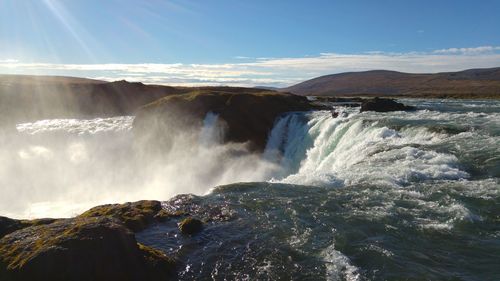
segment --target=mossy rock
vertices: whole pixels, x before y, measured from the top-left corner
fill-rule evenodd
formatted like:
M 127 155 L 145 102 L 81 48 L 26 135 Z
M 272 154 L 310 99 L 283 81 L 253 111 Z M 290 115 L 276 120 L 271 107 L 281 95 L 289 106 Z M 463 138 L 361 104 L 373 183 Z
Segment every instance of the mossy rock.
M 122 204 L 110 204 L 94 207 L 78 216 L 78 218 L 97 217 L 103 217 L 107 216 L 115 218 L 123 223 L 133 231 L 140 231 L 156 220 L 161 220 L 165 218 L 175 218 L 186 215 L 186 213 L 181 211 L 171 212 L 162 209 L 160 201 L 146 200 L 141 201 L 133 202 L 129 202 Z M 19 220 L 0 216 L 0 238 L 7 234 L 20 229 L 31 226 L 50 224 L 60 219 L 46 218 L 27 220 Z
M 71 219 L 62 219 L 49 224 L 27 227 L 5 235 L 0 241 L 0 280 L 10 281 L 17 280 L 67 280 L 131 280 L 166 280 L 175 279 L 175 261 L 167 257 L 161 252 L 137 243 L 134 234 L 117 219 L 107 216 L 102 217 L 79 217 Z
M 141 252 L 146 265 L 150 271 L 159 273 L 158 276 L 176 276 L 176 262 L 174 258 L 169 257 L 162 252 L 158 250 L 142 244 L 137 242 L 138 247 Z
M 95 207 L 85 212 L 78 217 L 82 218 L 89 217 L 99 217 L 108 216 L 117 219 L 127 226 L 130 229 L 135 232 L 140 231 L 144 229 L 155 220 L 155 217 L 162 209 L 160 201 L 144 200 L 143 201 L 131 202 L 120 204 L 109 204 Z
M 200 220 L 190 217 L 183 219 L 179 224 L 179 229 L 183 234 L 187 234 L 190 235 L 195 234 L 199 232 L 203 229 L 203 224 Z

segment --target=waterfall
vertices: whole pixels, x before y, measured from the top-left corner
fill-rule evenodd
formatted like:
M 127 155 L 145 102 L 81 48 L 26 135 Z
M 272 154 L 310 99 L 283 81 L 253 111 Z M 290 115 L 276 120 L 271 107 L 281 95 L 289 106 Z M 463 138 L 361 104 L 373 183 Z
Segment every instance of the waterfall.
M 382 126 L 378 120 L 369 120 L 365 118 L 366 114 L 351 112 L 345 117 L 333 118 L 330 112 L 325 111 L 313 113 L 291 113 L 278 120 L 270 135 L 264 156 L 269 160 L 281 164 L 281 173 L 276 174 L 273 181 L 287 183 L 325 186 L 343 186 L 360 183 L 389 185 L 394 186 L 404 186 L 415 180 L 436 179 L 454 179 L 467 178 L 469 174 L 460 170 L 457 158 L 453 155 L 422 148 L 422 146 L 439 142 L 443 136 L 439 134 L 428 132 L 424 128 L 414 127 L 403 130 L 397 130 Z
M 164 200 L 181 193 L 206 194 L 215 186 L 232 183 L 266 181 L 305 185 L 339 187 L 357 184 L 370 184 L 403 187 L 416 182 L 428 180 L 451 180 L 468 178 L 469 174 L 462 170 L 459 159 L 445 147 L 440 150 L 435 147 L 465 138 L 481 137 L 470 132 L 455 136 L 430 130 L 414 123 L 432 115 L 428 112 L 406 113 L 392 113 L 389 121 L 388 114 L 358 113 L 356 109 L 337 108 L 341 113 L 335 119 L 329 111 L 307 112 L 291 112 L 278 119 L 271 131 L 263 154 L 251 153 L 244 144 L 224 143 L 224 126 L 216 113 L 207 112 L 200 131 L 179 130 L 184 134 L 172 135 L 171 149 L 160 155 L 151 155 L 135 149 L 132 131 L 133 116 L 83 120 L 71 119 L 42 120 L 32 123 L 18 124 L 16 133 L 0 137 L 2 144 L 0 151 L 0 185 L 5 187 L 0 202 L 0 212 L 14 217 L 68 216 L 99 204 L 138 200 L 147 198 Z M 448 122 L 451 113 L 436 113 L 430 123 Z M 458 118 L 472 118 L 477 122 L 490 122 L 485 117 L 452 113 Z M 476 149 L 469 140 L 458 144 L 474 152 L 485 146 L 479 143 Z M 496 154 L 496 146 L 491 146 L 491 152 L 482 157 Z M 486 162 L 492 174 L 498 170 Z

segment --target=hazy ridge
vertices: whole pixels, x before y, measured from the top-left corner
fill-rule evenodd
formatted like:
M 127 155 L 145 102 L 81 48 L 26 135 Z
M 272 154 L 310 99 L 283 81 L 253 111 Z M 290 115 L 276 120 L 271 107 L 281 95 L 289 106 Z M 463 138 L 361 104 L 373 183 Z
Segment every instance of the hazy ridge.
M 447 72 L 431 74 L 414 74 L 383 70 L 374 70 L 362 72 L 349 72 L 322 76 L 282 89 L 282 91 L 288 91 L 300 95 L 326 96 L 397 96 L 443 98 L 500 98 L 500 68 L 487 68 L 485 69 L 472 69 L 456 72 Z

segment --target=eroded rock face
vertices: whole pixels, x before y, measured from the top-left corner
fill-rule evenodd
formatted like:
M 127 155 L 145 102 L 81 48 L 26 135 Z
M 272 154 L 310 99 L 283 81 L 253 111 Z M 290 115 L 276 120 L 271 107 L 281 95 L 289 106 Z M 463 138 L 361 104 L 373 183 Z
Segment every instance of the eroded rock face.
M 133 231 L 142 229 L 154 220 L 154 216 L 162 209 L 159 201 L 139 201 L 139 202 L 98 206 L 75 218 L 52 220 L 48 219 L 27 221 L 0 218 L 0 229 L 7 234 L 0 239 L 0 280 L 10 281 L 17 280 L 169 280 L 176 278 L 175 261 L 159 251 L 137 243 Z
M 360 112 L 368 111 L 385 112 L 398 111 L 402 111 L 415 110 L 416 108 L 412 106 L 408 106 L 390 99 L 375 98 L 373 99 L 367 100 L 362 102 Z
M 176 130 L 180 132 L 201 127 L 204 118 L 209 111 L 218 114 L 226 129 L 224 142 L 250 143 L 250 149 L 262 151 L 265 147 L 268 134 L 272 128 L 277 117 L 285 112 L 294 111 L 306 111 L 320 108 L 313 104 L 304 97 L 270 91 L 255 93 L 241 93 L 206 90 L 183 94 L 170 96 L 159 100 L 140 109 L 134 122 L 134 131 L 137 136 L 149 135 L 149 140 L 156 141 L 165 145 L 169 143 L 168 137 L 164 133 L 168 131 L 168 135 L 174 135 Z

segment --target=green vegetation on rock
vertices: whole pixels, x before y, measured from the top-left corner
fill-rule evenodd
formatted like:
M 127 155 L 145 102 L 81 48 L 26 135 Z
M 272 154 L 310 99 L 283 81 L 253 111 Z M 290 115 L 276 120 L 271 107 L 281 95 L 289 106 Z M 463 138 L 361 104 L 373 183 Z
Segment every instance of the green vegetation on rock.
M 176 276 L 176 261 L 166 255 L 162 252 L 153 248 L 147 246 L 140 243 L 137 244 L 148 269 L 153 272 L 158 273 L 157 275 L 160 279 L 164 279 L 164 277 L 172 276 Z
M 140 201 L 132 203 L 107 205 L 95 207 L 75 218 L 54 220 L 47 219 L 28 221 L 22 221 L 5 218 L 0 219 L 1 230 L 9 233 L 0 238 L 0 280 L 4 281 L 25 280 L 166 280 L 176 279 L 175 260 L 167 256 L 162 252 L 138 243 L 133 232 L 143 228 L 154 220 L 154 216 L 161 210 L 161 203 L 157 201 Z
M 142 200 L 144 201 L 133 202 L 129 202 L 122 204 L 111 204 L 98 206 L 91 209 L 78 216 L 79 218 L 108 216 L 117 219 L 134 232 L 140 231 L 154 221 L 154 217 L 161 211 L 161 203 L 158 201 Z

